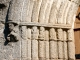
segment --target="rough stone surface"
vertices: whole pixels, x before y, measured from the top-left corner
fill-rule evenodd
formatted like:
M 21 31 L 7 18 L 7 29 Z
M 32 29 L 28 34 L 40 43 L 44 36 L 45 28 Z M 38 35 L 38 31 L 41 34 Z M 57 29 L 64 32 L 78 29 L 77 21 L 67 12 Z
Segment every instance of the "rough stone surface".
M 71 59 L 75 60 L 75 49 L 74 42 L 68 42 L 68 55 L 69 59 Z
M 49 41 L 49 30 L 45 30 L 45 40 L 48 41 Z
M 56 34 L 57 36 L 55 29 L 53 28 L 51 28 L 49 32 L 50 32 L 50 40 L 57 40 Z
M 45 58 L 45 41 L 39 41 L 39 58 L 41 58 L 41 60 L 44 58 Z
M 27 59 L 27 28 L 28 27 L 24 26 L 22 28 L 22 43 L 21 41 L 22 45 L 22 49 L 21 47 L 22 51 L 22 58 L 25 58 Z M 24 60 L 25 59 L 23 59 L 23 60 Z
M 50 55 L 50 58 L 53 59 L 57 59 L 58 57 L 58 51 L 57 47 L 58 49 L 57 42 L 58 41 L 50 41 L 49 45 L 50 43 L 50 53 L 49 51 Z
M 27 38 L 27 60 L 31 60 L 31 50 L 32 52 L 31 47 L 31 28 L 27 28 L 27 35 L 28 33 Z
M 57 35 L 58 39 L 58 40 L 63 41 L 63 30 L 62 29 L 58 29 L 57 31 L 58 35 L 57 33 L 58 37 Z
M 32 15 L 32 22 L 38 22 L 38 20 L 39 12 L 42 1 L 43 0 L 36 0 L 34 3 L 34 5 Z
M 40 27 L 39 35 L 39 39 L 42 40 L 46 39 L 45 38 L 45 28 L 44 27 Z
M 67 42 L 63 42 L 64 46 L 63 44 L 63 57 L 64 59 L 68 59 L 68 53 Z
M 0 0 L 0 60 L 75 60 L 75 51 L 73 31 L 74 25 L 73 25 L 75 20 L 76 14 L 78 7 L 80 4 L 80 0 Z M 8 35 L 11 35 L 11 32 L 16 31 L 18 29 L 17 33 L 12 35 L 17 36 L 15 37 L 16 39 L 19 35 L 20 37 L 17 42 L 9 41 L 7 39 Z M 36 23 L 53 25 L 53 24 L 57 27 L 45 27 L 41 25 L 42 26 L 31 26 L 27 25 L 28 22 L 29 23 L 34 23 L 32 22 Z M 56 25 L 54 24 L 63 25 L 71 25 L 71 27 L 69 30 L 68 28 L 66 29 L 59 27 Z M 10 24 L 14 25 L 15 23 L 18 24 L 12 28 L 11 26 L 12 30 L 10 30 L 10 25 Z M 11 39 L 15 40 L 12 36 Z M 24 25 L 20 25 L 21 22 Z M 25 23 L 26 23 L 26 25 L 24 24 Z M 17 28 L 15 27 L 17 26 Z M 18 33 L 20 34 L 17 34 Z
M 68 31 L 68 41 L 73 41 L 73 30 L 71 29 L 69 30 Z
M 64 54 L 63 49 L 63 42 L 59 41 L 58 42 L 58 57 L 59 59 L 63 59 L 63 52 Z
M 38 60 L 38 41 L 36 40 L 32 40 L 31 42 L 32 46 L 31 50 L 32 48 L 32 54 L 31 57 L 32 55 L 32 60 Z
M 45 41 L 45 53 L 46 57 L 45 55 L 46 60 L 49 60 L 49 54 L 50 56 L 49 52 L 50 50 L 49 41 Z

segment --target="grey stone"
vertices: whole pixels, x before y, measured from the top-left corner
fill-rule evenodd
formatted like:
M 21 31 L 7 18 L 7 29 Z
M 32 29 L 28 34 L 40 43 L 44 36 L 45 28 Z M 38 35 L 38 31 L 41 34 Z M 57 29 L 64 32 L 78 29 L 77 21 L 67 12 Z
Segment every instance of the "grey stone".
M 4 5 L 4 7 L 0 7 L 0 60 L 75 60 L 75 51 L 73 31 L 75 19 L 77 10 L 80 3 L 80 0 L 0 0 L 0 6 L 3 5 Z M 11 35 L 11 34 L 16 37 L 12 40 L 19 40 L 16 42 L 12 42 L 9 40 L 11 42 L 6 42 L 6 38 L 5 40 L 7 34 L 8 36 L 7 37 Z M 26 24 L 26 25 L 23 23 L 39 24 L 35 26 L 30 25 L 30 26 Z M 66 27 L 71 24 L 70 29 Z M 8 22 L 9 26 L 8 26 L 4 23 Z M 13 26 L 13 28 L 11 27 L 10 26 L 11 23 Z M 4 35 L 4 29 L 7 33 L 6 32 Z M 18 25 L 14 26 L 14 23 Z M 6 30 L 6 27 L 8 29 L 9 27 L 9 30 L 8 30 Z M 8 35 L 8 33 L 8 31 L 10 31 L 10 33 Z M 52 26 L 53 26 L 53 28 L 49 27 Z M 8 43 L 5 45 L 3 44 Z M 46 24 L 46 26 L 43 25 Z M 10 30 L 11 28 L 13 30 Z M 22 24 L 24 25 L 19 25 Z M 63 29 L 66 28 L 68 29 Z M 11 38 L 13 38 L 12 36 Z M 50 26 L 47 26 L 48 25 Z M 58 25 L 60 26 L 57 26 Z M 65 27 L 62 27 L 63 26 Z M 65 30 L 67 31 L 64 31 Z M 21 37 L 18 37 L 19 36 Z
M 14 41 L 15 42 L 20 40 L 19 33 L 19 29 L 18 25 L 14 25 L 17 23 L 9 23 L 9 29 L 10 33 L 8 34 L 7 39 L 9 41 Z

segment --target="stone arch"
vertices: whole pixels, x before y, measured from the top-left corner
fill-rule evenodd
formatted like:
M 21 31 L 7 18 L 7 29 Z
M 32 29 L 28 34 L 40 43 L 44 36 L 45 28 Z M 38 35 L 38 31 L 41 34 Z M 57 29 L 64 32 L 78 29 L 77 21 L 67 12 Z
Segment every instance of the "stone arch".
M 12 4 L 9 6 L 11 7 L 9 11 L 9 17 L 8 19 L 13 22 L 17 22 L 17 21 L 21 23 L 21 31 L 22 35 L 21 33 L 22 38 L 21 39 L 22 45 L 21 45 L 22 47 L 21 52 L 22 50 L 22 55 L 21 55 L 24 59 L 24 57 L 35 60 L 38 59 L 50 59 L 48 58 L 53 59 L 72 59 L 74 60 L 75 58 L 75 53 L 74 49 L 75 51 L 74 45 L 73 32 L 72 27 L 75 20 L 76 13 L 79 1 L 80 0 L 19 0 L 15 1 L 17 0 L 12 0 Z M 28 41 L 29 44 L 24 43 L 27 39 L 31 41 Z M 25 53 L 25 52 L 30 56 L 27 57 Z M 26 37 L 26 36 L 28 32 L 29 36 Z M 57 23 L 57 26 L 55 29 L 55 26 Z M 67 30 L 63 29 L 65 28 L 69 30 Z M 48 25 L 51 24 L 51 26 Z M 57 30 L 56 32 L 56 28 L 57 28 Z M 46 42 L 46 43 L 43 42 L 47 41 Z M 71 50 L 72 48 L 73 50 L 73 51 Z M 48 29 L 45 28 L 47 27 Z M 64 33 L 64 38 L 63 36 Z M 28 48 L 25 47 L 27 46 Z M 25 21 L 25 25 L 24 23 Z M 69 24 L 69 28 L 68 26 Z M 46 33 L 46 37 L 45 35 Z M 49 36 L 50 34 L 50 38 Z M 50 39 L 50 43 L 49 41 Z M 58 46 L 57 44 L 58 42 Z M 68 44 L 68 48 L 67 46 Z M 38 48 L 39 47 L 39 51 Z M 50 53 L 49 51 L 50 49 Z M 64 50 L 64 54 L 63 52 Z M 29 24 L 30 23 L 32 24 Z M 39 39 L 39 42 L 38 41 Z M 38 45 L 39 43 L 39 46 Z M 23 49 L 24 48 L 26 49 Z
M 17 42 L 16 43 L 10 42 L 8 46 L 7 47 L 2 46 L 1 48 L 5 48 L 3 52 L 3 49 L 1 49 L 1 54 L 0 52 L 1 59 L 7 58 L 5 59 L 8 60 L 16 60 L 14 59 L 19 60 L 27 60 L 25 59 L 32 60 L 50 60 L 48 59 L 54 60 L 58 59 L 67 60 L 75 60 L 75 52 L 73 34 L 73 27 L 75 26 L 73 26 L 75 19 L 76 14 L 80 0 L 11 0 L 8 16 L 8 23 L 14 22 L 12 23 L 17 23 L 17 24 L 20 29 L 18 32 L 20 31 L 20 33 L 21 39 Z

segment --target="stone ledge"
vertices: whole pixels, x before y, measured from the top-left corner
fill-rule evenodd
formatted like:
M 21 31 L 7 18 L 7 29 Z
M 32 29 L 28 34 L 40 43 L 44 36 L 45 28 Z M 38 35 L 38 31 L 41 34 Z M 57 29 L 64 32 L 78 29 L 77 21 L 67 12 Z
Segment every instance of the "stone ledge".
M 70 29 L 71 27 L 71 25 L 67 24 L 55 24 L 47 23 L 49 24 L 42 23 L 44 24 L 40 23 L 36 23 L 32 22 L 29 23 L 23 22 L 19 24 L 21 25 L 19 26 L 39 26 L 52 28 L 59 28 Z

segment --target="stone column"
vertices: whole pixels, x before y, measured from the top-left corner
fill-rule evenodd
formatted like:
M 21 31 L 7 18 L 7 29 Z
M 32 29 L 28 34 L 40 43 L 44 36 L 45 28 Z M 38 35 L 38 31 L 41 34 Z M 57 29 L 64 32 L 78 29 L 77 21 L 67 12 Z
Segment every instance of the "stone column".
M 75 60 L 75 48 L 73 35 L 73 29 L 69 29 L 71 30 L 68 30 L 68 56 L 69 60 Z
M 45 54 L 46 60 L 49 60 L 49 30 L 46 29 L 45 32 Z
M 46 55 L 45 44 L 45 28 L 41 26 L 39 32 L 39 60 L 45 60 L 46 56 L 44 55 Z M 45 20 L 46 11 L 48 3 L 49 0 L 42 0 L 41 6 L 40 9 L 39 13 L 40 11 L 39 16 L 39 23 L 44 24 Z
M 61 29 L 57 29 L 58 39 L 58 57 L 59 59 L 63 59 L 63 30 Z
M 33 26 L 32 29 L 32 34 L 31 32 L 32 36 L 31 35 L 32 39 L 30 40 L 32 40 L 31 45 L 32 43 L 31 47 L 32 45 L 32 53 L 31 57 L 32 55 L 32 60 L 39 60 L 38 57 L 38 38 L 39 32 L 37 26 Z M 42 0 L 35 0 L 33 1 L 34 3 L 32 11 L 31 22 L 38 23 L 38 20 L 39 12 Z
M 49 32 L 50 32 L 50 51 L 49 55 L 50 53 L 50 58 L 51 60 L 58 59 L 58 52 L 57 45 L 57 41 L 56 32 L 54 28 L 51 28 Z
M 31 27 L 27 27 L 27 60 L 31 60 L 31 50 L 32 52 L 31 47 Z
M 67 45 L 68 47 L 67 42 L 67 31 L 65 29 L 63 32 L 63 58 L 66 60 L 68 59 L 68 50 Z
M 45 38 L 45 31 L 44 27 L 40 27 L 39 36 L 39 60 L 45 60 L 45 40 L 44 42 Z
M 22 43 L 21 52 L 22 60 L 28 59 L 27 58 L 27 27 L 26 26 L 22 26 L 21 30 L 22 28 L 21 33 L 22 37 L 21 35 L 22 39 L 21 45 Z
M 38 30 L 36 26 L 35 26 L 33 27 L 32 28 L 32 37 L 31 41 L 32 39 L 31 45 L 32 43 L 32 49 L 31 47 L 32 51 L 32 53 L 31 57 L 32 55 L 32 60 L 38 60 Z

